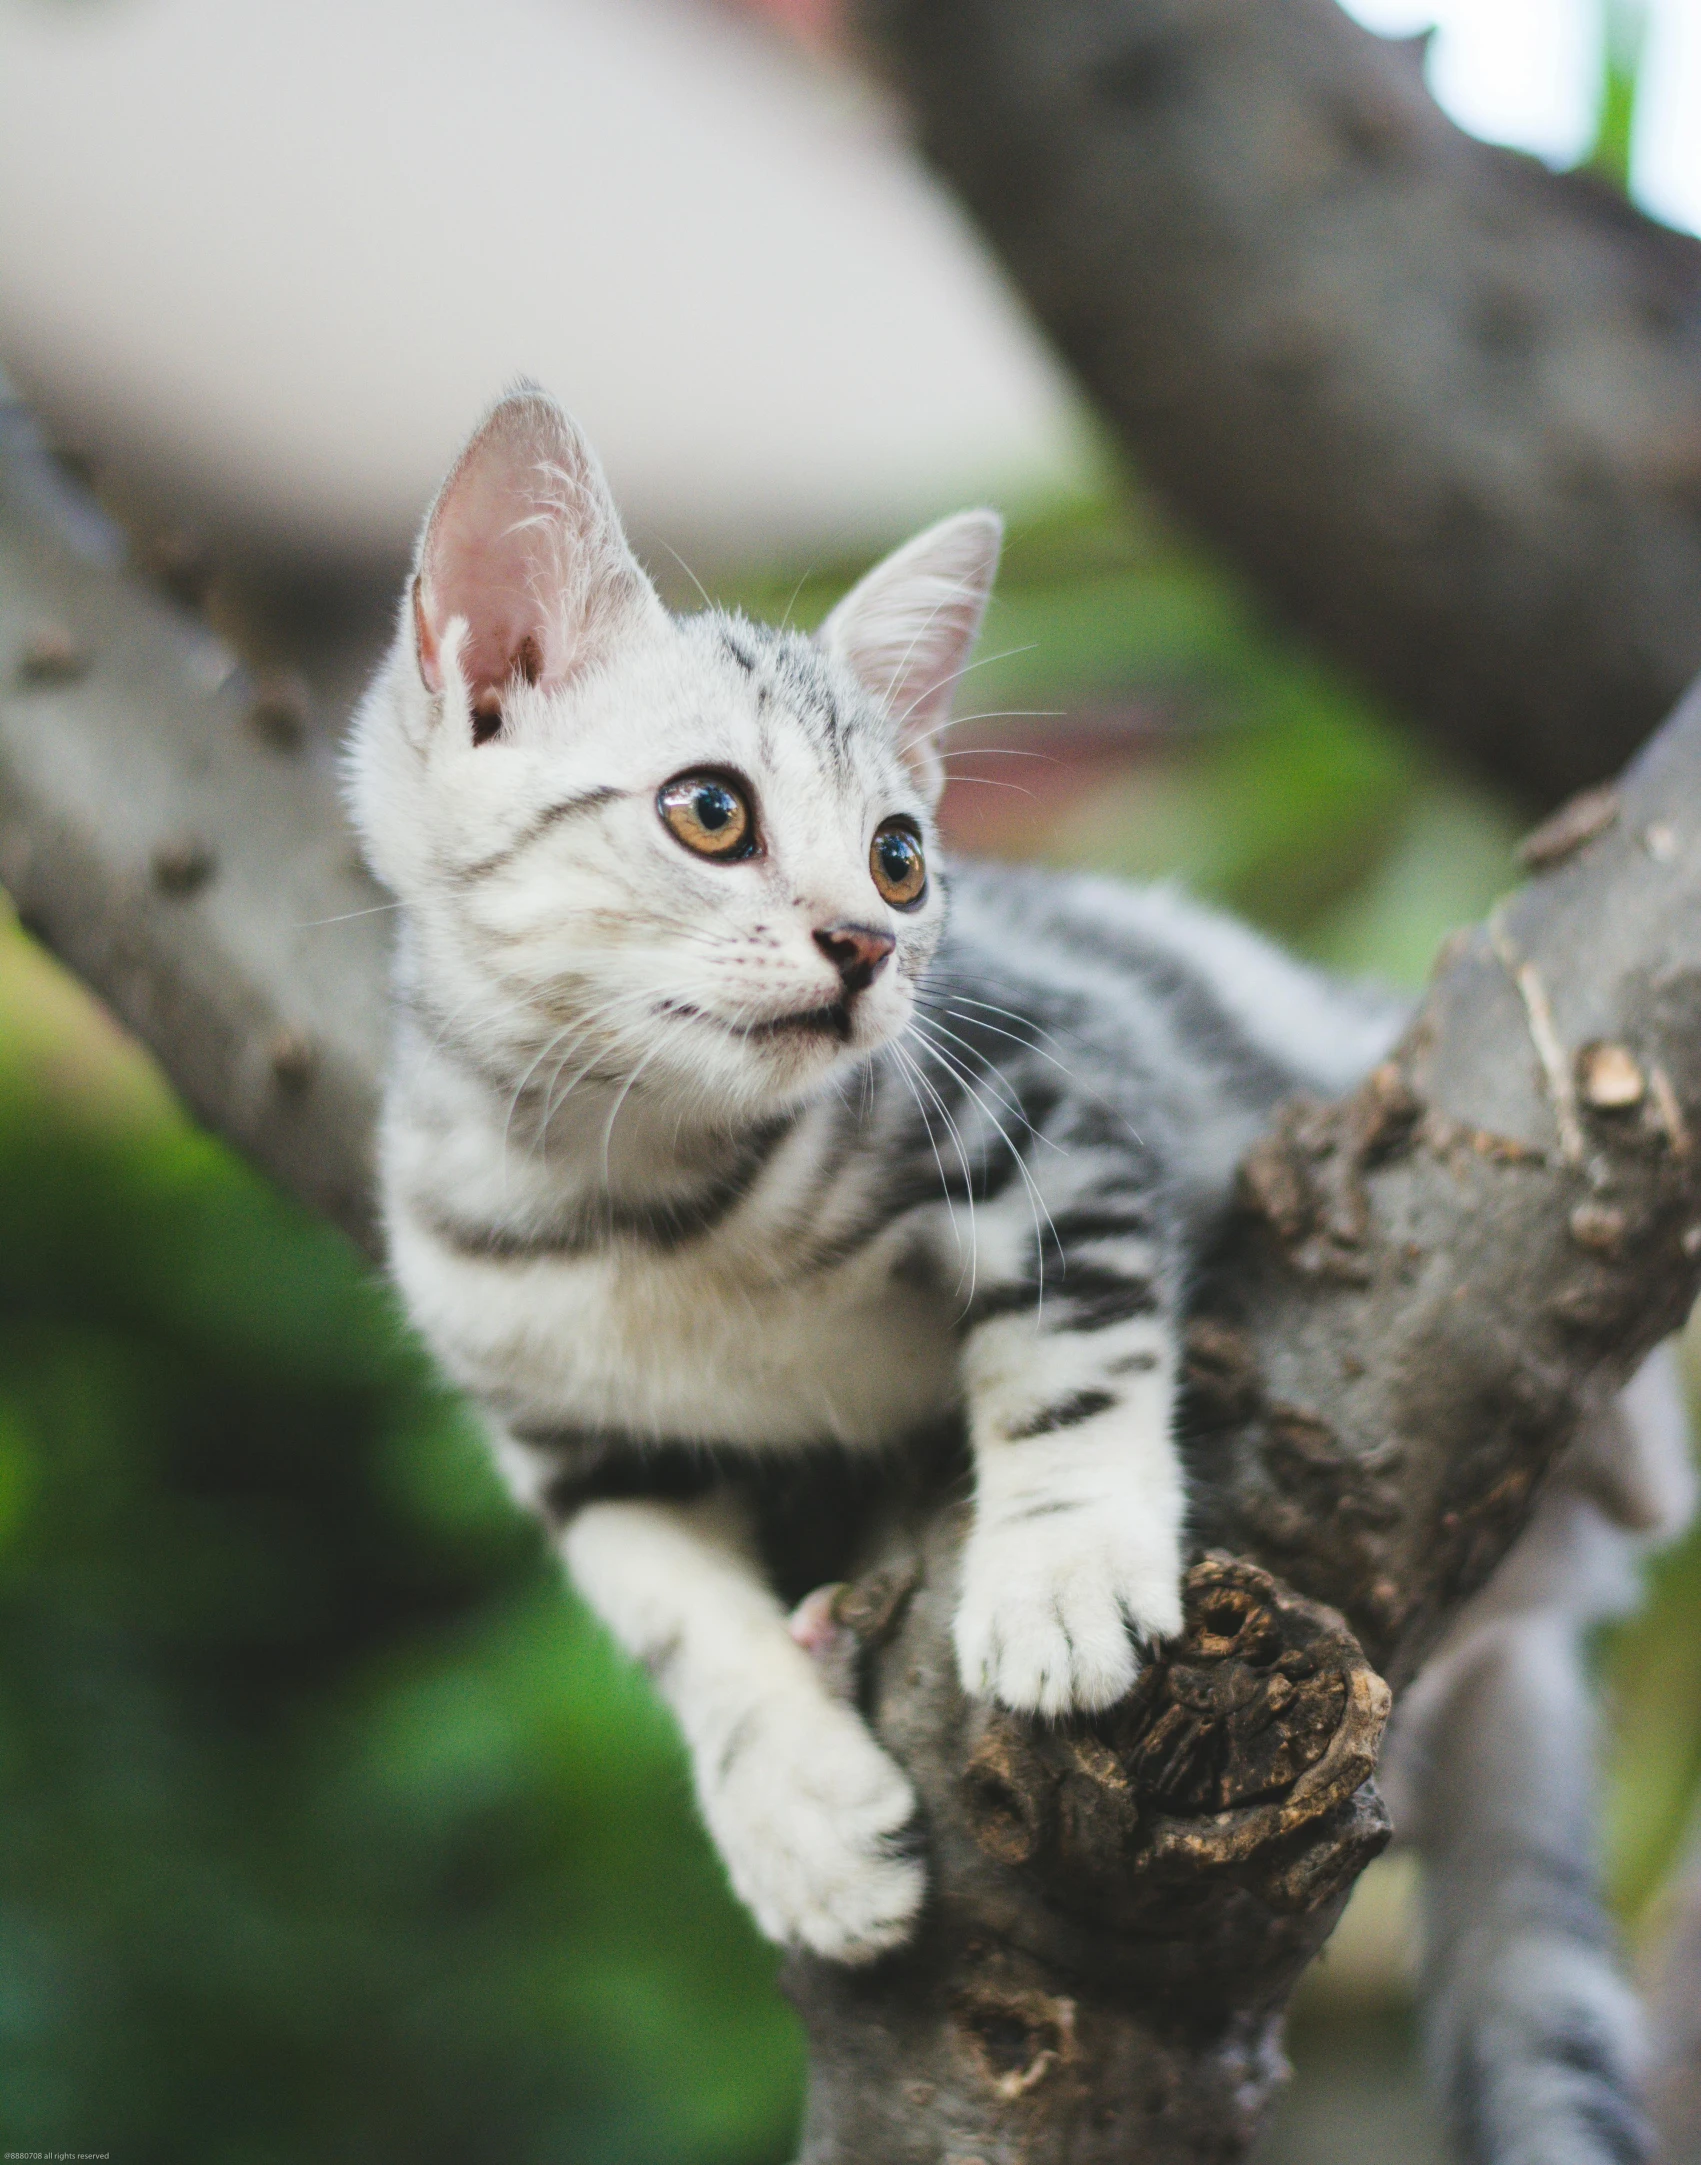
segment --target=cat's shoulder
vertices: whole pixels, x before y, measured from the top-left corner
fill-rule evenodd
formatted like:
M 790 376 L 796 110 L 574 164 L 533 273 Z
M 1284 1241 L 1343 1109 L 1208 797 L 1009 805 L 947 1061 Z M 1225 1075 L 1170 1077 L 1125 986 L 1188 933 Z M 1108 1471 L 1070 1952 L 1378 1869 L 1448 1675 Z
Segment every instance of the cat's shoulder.
M 955 946 L 999 955 L 1010 972 L 1048 980 L 1088 972 L 1104 997 L 1114 998 L 1117 985 L 1137 987 L 1144 998 L 1177 1005 L 1204 995 L 1252 1040 L 1321 1088 L 1344 1088 L 1385 1055 L 1409 1015 L 1409 1001 L 1384 985 L 1335 976 L 1300 958 L 1226 911 L 1200 901 L 1175 882 L 1135 883 L 1101 875 L 964 858 L 950 867 L 952 915 L 946 960 Z

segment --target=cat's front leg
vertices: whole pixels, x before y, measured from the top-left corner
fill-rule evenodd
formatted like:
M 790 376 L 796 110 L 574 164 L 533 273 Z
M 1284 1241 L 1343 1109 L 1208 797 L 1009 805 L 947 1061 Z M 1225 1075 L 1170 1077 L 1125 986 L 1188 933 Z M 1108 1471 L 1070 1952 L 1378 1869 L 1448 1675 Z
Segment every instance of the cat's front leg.
M 851 1963 L 872 1959 L 906 1939 L 924 1893 L 925 1875 L 914 1846 L 915 1793 L 854 1710 L 832 1694 L 819 1666 L 793 1637 L 786 1614 L 764 1581 L 733 1499 L 715 1496 L 691 1504 L 626 1500 L 588 1504 L 570 1521 L 562 1546 L 573 1581 L 627 1650 L 646 1665 L 680 1723 L 689 1746 L 700 1809 L 736 1891 L 768 1938 Z
M 1020 1711 L 1051 1715 L 1104 1708 L 1124 1696 L 1137 1676 L 1140 1646 L 1179 1631 L 1185 1494 L 1172 1428 L 1176 1357 L 1174 1325 L 1149 1288 L 1129 1297 L 1125 1313 L 1103 1290 L 1089 1303 L 1070 1300 L 1067 1278 L 1056 1294 L 979 1323 L 965 1344 L 964 1368 L 976 1477 L 974 1521 L 965 1547 L 954 1637 L 964 1688 Z

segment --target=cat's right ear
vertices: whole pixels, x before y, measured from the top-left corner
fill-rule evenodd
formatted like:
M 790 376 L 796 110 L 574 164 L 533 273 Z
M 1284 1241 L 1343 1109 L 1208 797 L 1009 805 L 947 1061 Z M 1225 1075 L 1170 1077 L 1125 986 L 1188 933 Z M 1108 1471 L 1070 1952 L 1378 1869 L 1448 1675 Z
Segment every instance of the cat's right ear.
M 1004 525 L 996 513 L 982 508 L 957 514 L 924 531 L 876 566 L 837 605 L 815 635 L 828 652 L 845 664 L 867 693 L 885 710 L 903 756 L 924 794 L 936 804 L 945 781 L 938 739 L 949 716 L 953 694 L 977 636 L 998 563 Z
M 565 413 L 544 392 L 528 385 L 504 397 L 486 416 L 444 484 L 425 524 L 412 591 L 413 638 L 420 677 L 429 693 L 451 689 L 462 698 L 475 744 L 500 732 L 506 707 L 520 685 L 559 688 L 602 653 L 618 634 L 660 603 L 633 556 L 595 453 Z

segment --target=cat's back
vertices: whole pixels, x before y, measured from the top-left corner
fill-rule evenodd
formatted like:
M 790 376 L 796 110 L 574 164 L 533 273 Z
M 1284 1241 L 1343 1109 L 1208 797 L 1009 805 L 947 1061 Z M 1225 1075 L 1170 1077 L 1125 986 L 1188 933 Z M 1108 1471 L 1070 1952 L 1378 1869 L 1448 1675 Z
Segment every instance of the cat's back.
M 1174 884 L 1138 885 L 1101 877 L 964 860 L 952 866 L 952 920 L 936 975 L 938 994 L 987 1028 L 996 1023 L 995 1004 L 1006 1007 L 1005 1026 L 1056 1061 L 1075 1061 L 1088 1071 L 1093 1088 L 1169 1106 L 1181 1121 L 1205 1118 L 1213 1107 L 1259 1119 L 1280 1099 L 1300 1089 L 1333 1095 L 1349 1087 L 1385 1055 L 1406 1019 L 1407 1003 L 1382 988 L 1338 980 L 1296 959 L 1242 922 L 1192 899 Z

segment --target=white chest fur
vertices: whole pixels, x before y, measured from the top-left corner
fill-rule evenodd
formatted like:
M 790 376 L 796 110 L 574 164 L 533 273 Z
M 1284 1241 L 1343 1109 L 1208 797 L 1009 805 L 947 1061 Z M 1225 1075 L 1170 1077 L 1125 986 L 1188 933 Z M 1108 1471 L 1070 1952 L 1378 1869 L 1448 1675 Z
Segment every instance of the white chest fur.
M 588 1256 L 507 1259 L 464 1256 L 400 1213 L 392 1227 L 392 1260 L 413 1314 L 455 1380 L 495 1407 L 524 1409 L 525 1417 L 651 1437 L 777 1447 L 827 1440 L 867 1446 L 891 1441 L 953 1405 L 959 1390 L 953 1307 L 938 1292 L 897 1273 L 901 1244 L 881 1238 L 837 1268 L 778 1283 L 744 1271 L 712 1241 L 659 1255 L 622 1243 Z

